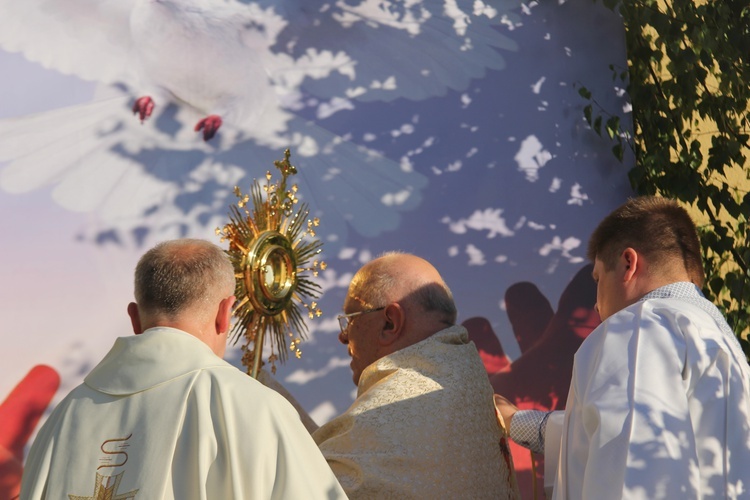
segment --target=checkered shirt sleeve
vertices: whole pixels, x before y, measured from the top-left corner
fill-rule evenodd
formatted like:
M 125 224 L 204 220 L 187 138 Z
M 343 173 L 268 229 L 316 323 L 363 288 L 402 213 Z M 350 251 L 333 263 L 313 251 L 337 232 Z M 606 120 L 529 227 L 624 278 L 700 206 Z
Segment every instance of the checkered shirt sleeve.
M 509 433 L 512 440 L 518 444 L 531 450 L 536 453 L 544 453 L 544 435 L 546 428 L 547 419 L 552 412 L 533 410 L 520 410 L 515 413 L 512 419 Z

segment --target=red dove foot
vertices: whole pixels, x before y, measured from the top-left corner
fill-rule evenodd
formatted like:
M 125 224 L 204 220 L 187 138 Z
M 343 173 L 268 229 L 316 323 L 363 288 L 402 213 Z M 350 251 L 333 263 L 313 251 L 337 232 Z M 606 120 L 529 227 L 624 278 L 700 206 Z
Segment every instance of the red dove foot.
M 146 118 L 150 117 L 153 111 L 155 104 L 151 97 L 147 96 L 142 97 L 138 98 L 132 108 L 133 113 L 139 115 L 140 121 L 143 122 Z
M 214 137 L 216 133 L 222 124 L 222 119 L 217 115 L 210 115 L 205 118 L 199 121 L 196 125 L 194 129 L 197 132 L 203 130 L 204 141 L 207 141 Z

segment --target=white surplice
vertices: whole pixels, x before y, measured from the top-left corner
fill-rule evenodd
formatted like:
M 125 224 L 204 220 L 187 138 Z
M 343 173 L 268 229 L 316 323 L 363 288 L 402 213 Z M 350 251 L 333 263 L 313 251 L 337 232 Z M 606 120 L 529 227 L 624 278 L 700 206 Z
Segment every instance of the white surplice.
M 554 493 L 556 499 L 600 499 L 750 498 L 750 368 L 739 345 L 716 310 L 701 297 L 697 288 L 688 283 L 678 283 L 660 289 L 610 317 L 585 340 L 576 354 L 570 391 L 562 428 L 562 442 L 550 434 L 557 421 L 548 421 L 545 456 L 553 459 L 555 445 L 561 444 Z
M 55 409 L 35 439 L 26 463 L 21 490 L 21 499 L 93 499 L 106 498 L 129 499 L 316 499 L 345 498 L 343 491 L 319 450 L 287 401 L 215 355 L 208 346 L 190 334 L 172 328 L 154 328 L 136 336 L 119 338 L 106 356 L 79 385 Z
M 492 399 L 493 392 L 477 350 L 463 327 L 454 326 L 435 334 L 423 341 L 379 359 L 363 371 L 358 387 L 357 399 L 347 411 L 318 429 L 313 435 L 350 498 L 426 499 L 430 498 L 505 499 L 519 498 L 517 487 L 511 476 L 511 460 L 507 443 L 502 441 Z

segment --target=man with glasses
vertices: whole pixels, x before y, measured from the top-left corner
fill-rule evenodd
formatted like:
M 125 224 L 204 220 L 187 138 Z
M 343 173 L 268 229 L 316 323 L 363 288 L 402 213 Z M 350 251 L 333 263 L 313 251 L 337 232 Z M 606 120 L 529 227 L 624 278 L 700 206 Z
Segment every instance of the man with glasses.
M 363 266 L 352 279 L 344 306 L 344 314 L 339 317 L 341 331 L 339 338 L 350 354 L 353 381 L 358 387 L 357 398 L 348 410 L 313 433 L 314 438 L 350 498 L 519 498 L 516 487 L 492 403 L 492 390 L 477 351 L 464 328 L 455 324 L 457 311 L 450 291 L 435 268 L 425 260 L 409 254 L 389 253 Z

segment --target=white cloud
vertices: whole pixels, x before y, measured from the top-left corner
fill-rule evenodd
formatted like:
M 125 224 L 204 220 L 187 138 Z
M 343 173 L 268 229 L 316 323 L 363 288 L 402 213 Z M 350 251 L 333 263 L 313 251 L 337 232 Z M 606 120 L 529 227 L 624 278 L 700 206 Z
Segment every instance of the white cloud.
M 545 166 L 547 162 L 553 158 L 552 154 L 544 148 L 541 142 L 533 134 L 522 141 L 520 148 L 514 158 L 518 165 L 519 170 L 525 174 L 527 180 L 534 183 L 539 177 L 538 171 Z
M 564 241 L 558 236 L 554 236 L 552 241 L 546 244 L 539 250 L 539 254 L 543 256 L 549 256 L 554 251 L 559 251 L 562 257 L 568 260 L 568 262 L 573 264 L 582 262 L 584 259 L 579 256 L 575 256 L 570 253 L 573 250 L 577 248 L 582 244 L 580 239 L 573 237 L 567 237 Z
M 407 201 L 411 194 L 411 192 L 409 189 L 405 189 L 394 193 L 386 193 L 381 197 L 381 201 L 385 206 L 403 205 Z
M 328 103 L 321 103 L 318 108 L 316 113 L 318 119 L 325 119 L 342 110 L 351 110 L 356 109 L 349 99 L 344 99 L 339 97 L 335 97 Z
M 350 365 L 351 359 L 342 357 L 332 357 L 326 366 L 318 370 L 310 370 L 298 369 L 288 375 L 284 380 L 286 383 L 290 383 L 304 385 L 315 379 L 323 377 L 335 369 L 343 367 L 347 367 Z
M 582 192 L 582 188 L 580 184 L 577 183 L 572 186 L 570 194 L 570 198 L 567 203 L 569 205 L 577 205 L 582 206 L 584 201 L 586 201 L 589 199 L 588 195 Z
M 537 82 L 531 85 L 532 91 L 535 94 L 539 94 L 541 90 L 541 88 L 546 79 L 546 77 L 541 77 Z
M 373 80 L 369 87 L 374 89 L 393 90 L 397 88 L 395 76 L 391 76 L 383 81 Z
M 475 16 L 483 15 L 491 19 L 497 16 L 498 12 L 496 9 L 480 0 L 475 0 L 473 7 L 473 12 Z
M 469 257 L 468 265 L 473 266 L 486 264 L 486 260 L 483 252 L 478 248 L 471 244 L 466 246 L 466 253 Z
M 347 260 L 353 257 L 356 253 L 356 248 L 350 247 L 345 247 L 340 250 L 338 255 L 338 259 L 343 260 Z
M 324 401 L 324 402 L 315 407 L 309 414 L 313 421 L 320 426 L 326 423 L 330 420 L 337 415 L 337 411 L 334 405 L 329 401 Z
M 372 255 L 371 251 L 367 250 L 362 250 L 359 255 L 359 259 L 360 263 L 364 264 L 372 260 Z
M 462 37 L 465 35 L 470 20 L 469 16 L 458 7 L 456 0 L 445 0 L 443 13 L 448 17 L 453 19 L 453 27 L 456 34 Z
M 442 222 L 448 224 L 451 231 L 456 234 L 463 234 L 467 232 L 467 229 L 472 229 L 478 231 L 488 231 L 487 238 L 493 238 L 498 235 L 506 237 L 513 236 L 514 232 L 508 228 L 505 219 L 501 216 L 504 210 L 488 208 L 484 210 L 477 210 L 467 219 L 460 219 L 456 221 L 452 221 L 447 217 L 443 218 Z
M 336 271 L 330 268 L 320 272 L 314 281 L 321 287 L 321 293 L 324 293 L 331 289 L 338 288 L 348 288 L 350 282 L 353 276 L 353 273 L 345 273 L 338 275 Z M 354 253 L 347 252 L 354 249 L 344 249 L 339 254 L 339 258 L 348 259 L 353 257 Z M 346 251 L 347 257 L 342 258 L 340 255 Z
M 313 326 L 315 332 L 323 332 L 330 333 L 334 332 L 338 333 L 340 330 L 340 326 L 338 320 L 333 316 L 329 317 L 313 319 L 311 324 L 308 325 L 312 328 Z M 348 287 L 348 283 L 344 286 Z
M 413 165 L 411 161 L 408 156 L 402 156 L 399 163 L 402 171 L 405 172 L 410 173 L 408 172 L 413 172 Z

